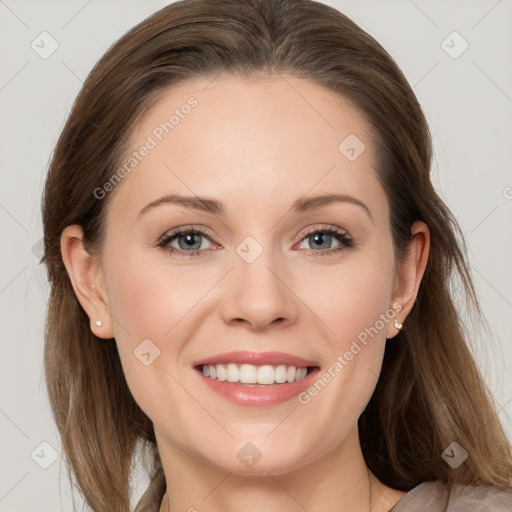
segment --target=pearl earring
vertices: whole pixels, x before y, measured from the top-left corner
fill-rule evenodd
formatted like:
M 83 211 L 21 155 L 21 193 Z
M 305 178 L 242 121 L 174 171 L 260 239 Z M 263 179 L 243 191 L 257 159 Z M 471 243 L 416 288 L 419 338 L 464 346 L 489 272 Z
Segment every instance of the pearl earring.
M 102 325 L 102 321 L 101 320 L 97 320 L 96 323 L 97 326 L 101 326 Z
M 399 330 L 402 329 L 403 325 L 403 324 L 398 322 L 396 318 L 394 321 L 394 324 L 395 328 Z

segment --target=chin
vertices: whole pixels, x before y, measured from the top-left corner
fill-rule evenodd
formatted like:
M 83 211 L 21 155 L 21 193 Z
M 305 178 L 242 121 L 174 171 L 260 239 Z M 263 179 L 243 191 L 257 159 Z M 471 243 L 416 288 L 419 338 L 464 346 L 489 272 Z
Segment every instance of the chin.
M 283 442 L 278 446 L 274 443 L 269 444 L 268 439 L 264 447 L 256 442 L 247 441 L 243 443 L 231 443 L 227 445 L 222 449 L 222 453 L 212 454 L 211 451 L 202 455 L 203 460 L 205 459 L 211 464 L 216 466 L 223 471 L 232 473 L 237 475 L 254 476 L 268 476 L 269 473 L 273 475 L 279 475 L 286 474 L 299 469 L 311 461 L 311 451 L 303 448 L 298 452 L 291 450 L 289 445 Z

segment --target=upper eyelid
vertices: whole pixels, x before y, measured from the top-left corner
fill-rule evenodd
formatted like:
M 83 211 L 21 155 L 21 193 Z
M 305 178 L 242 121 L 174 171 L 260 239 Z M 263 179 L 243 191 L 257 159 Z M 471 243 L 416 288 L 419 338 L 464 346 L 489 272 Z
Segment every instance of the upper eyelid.
M 331 225 L 325 224 L 327 225 L 314 226 L 306 230 L 303 235 L 302 238 L 318 231 L 333 231 L 340 234 L 344 234 L 348 236 L 349 237 L 350 236 L 349 232 L 342 228 Z

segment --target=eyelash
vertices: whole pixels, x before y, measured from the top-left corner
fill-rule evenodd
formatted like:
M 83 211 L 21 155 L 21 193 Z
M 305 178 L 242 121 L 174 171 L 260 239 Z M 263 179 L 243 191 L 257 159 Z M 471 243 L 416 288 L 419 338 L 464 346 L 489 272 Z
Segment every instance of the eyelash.
M 169 233 L 164 234 L 159 240 L 158 246 L 164 250 L 179 257 L 190 258 L 201 256 L 205 250 L 201 250 L 185 251 L 168 246 L 172 241 L 182 235 L 191 234 L 199 234 L 204 236 L 210 241 L 212 241 L 207 232 L 200 228 L 196 227 L 186 227 L 184 228 L 179 228 Z M 331 235 L 343 245 L 335 249 L 315 251 L 303 249 L 307 254 L 314 257 L 321 256 L 329 256 L 342 250 L 354 247 L 355 241 L 345 232 L 336 227 L 321 228 L 315 227 L 304 234 L 301 239 L 300 242 L 312 235 L 319 233 Z

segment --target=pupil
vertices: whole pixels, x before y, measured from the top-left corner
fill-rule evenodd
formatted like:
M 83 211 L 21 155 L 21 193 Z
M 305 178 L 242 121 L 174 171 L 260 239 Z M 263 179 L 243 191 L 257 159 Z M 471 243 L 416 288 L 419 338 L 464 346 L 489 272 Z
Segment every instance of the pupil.
M 315 240 L 315 243 L 319 243 L 319 245 L 322 245 L 322 241 L 325 242 L 325 240 L 323 240 L 323 236 L 324 237 L 330 238 L 331 235 L 330 235 L 318 233 L 314 235 L 313 236 Z
M 185 240 L 186 247 L 190 248 L 197 244 L 197 243 L 194 239 L 197 235 L 193 233 L 190 233 L 182 235 Z

